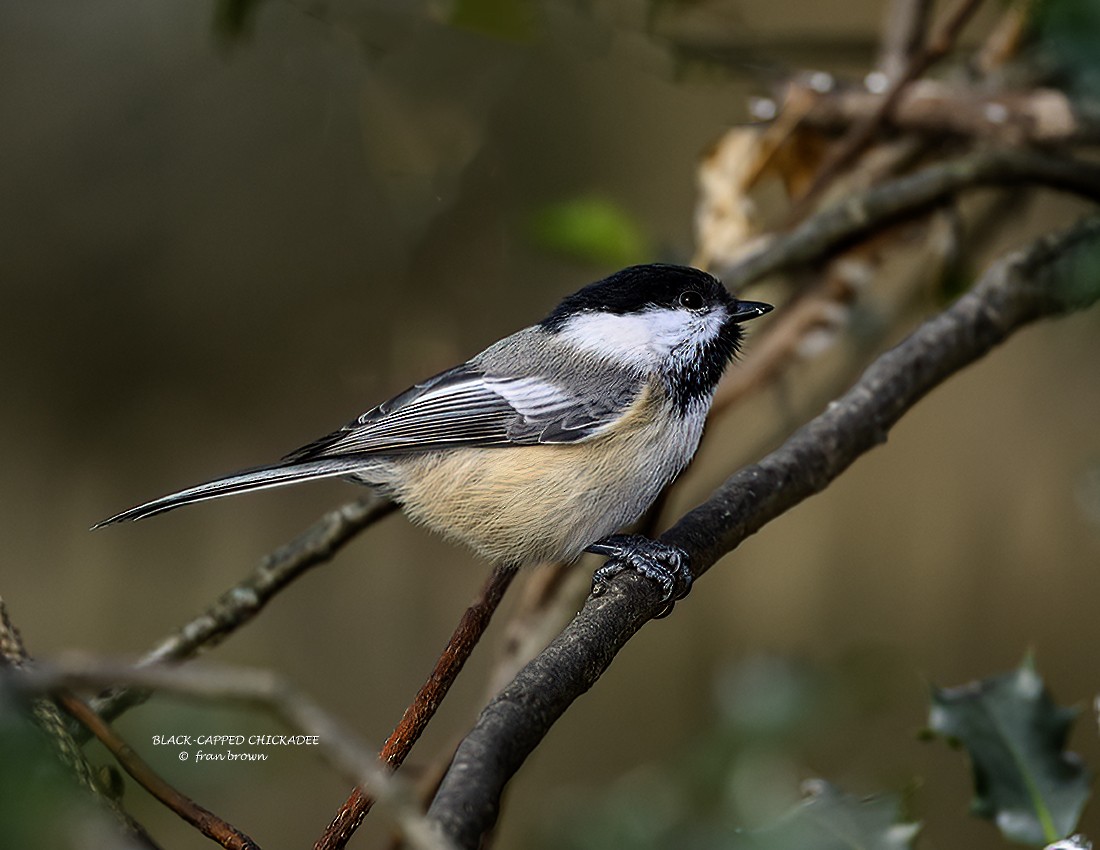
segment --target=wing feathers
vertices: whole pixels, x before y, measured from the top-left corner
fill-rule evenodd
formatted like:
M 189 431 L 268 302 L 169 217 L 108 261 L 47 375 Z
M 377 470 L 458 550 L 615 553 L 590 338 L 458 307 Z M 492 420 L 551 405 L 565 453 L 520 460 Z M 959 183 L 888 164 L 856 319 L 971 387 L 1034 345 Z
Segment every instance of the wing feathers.
M 171 510 L 184 505 L 222 497 L 242 492 L 276 487 L 307 480 L 344 475 L 363 467 L 363 459 L 345 458 L 335 458 L 304 463 L 289 463 L 248 470 L 173 493 L 127 510 L 94 525 L 93 529 L 119 522 L 141 519 Z
M 644 378 L 624 376 L 607 384 L 605 391 L 582 399 L 547 377 L 510 378 L 488 374 L 469 362 L 416 386 L 360 416 L 345 427 L 288 455 L 280 464 L 245 471 L 180 491 L 138 506 L 98 523 L 95 527 L 152 516 L 183 505 L 252 490 L 275 487 L 306 480 L 347 475 L 370 466 L 370 456 L 428 451 L 465 446 L 496 446 L 578 442 L 596 434 L 619 418 L 644 388 Z
M 597 399 L 581 399 L 552 380 L 541 377 L 512 378 L 484 373 L 473 364 L 465 364 L 418 385 L 360 416 L 344 428 L 288 456 L 288 460 L 298 461 L 355 454 L 382 454 L 470 446 L 489 446 L 576 442 L 593 435 L 616 419 L 642 389 L 642 378 L 634 379 Z

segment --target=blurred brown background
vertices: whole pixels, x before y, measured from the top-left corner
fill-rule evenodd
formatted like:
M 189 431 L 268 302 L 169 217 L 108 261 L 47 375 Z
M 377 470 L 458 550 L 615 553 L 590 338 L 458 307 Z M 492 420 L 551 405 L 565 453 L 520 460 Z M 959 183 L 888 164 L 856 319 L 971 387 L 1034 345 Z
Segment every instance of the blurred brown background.
M 688 260 L 697 158 L 729 125 L 746 120 L 750 77 L 674 60 L 672 37 L 726 37 L 789 65 L 855 73 L 871 62 L 883 8 L 876 2 L 752 0 L 686 4 L 661 21 L 662 4 L 530 6 L 443 20 L 435 7 L 380 3 L 261 4 L 241 37 L 231 37 L 212 3 L 101 0 L 0 6 L 0 261 L 5 334 L 1 334 L 4 541 L 0 589 L 33 654 L 47 658 L 68 649 L 137 655 L 240 578 L 258 559 L 356 491 L 343 483 L 316 484 L 212 503 L 89 535 L 90 524 L 135 502 L 234 469 L 269 461 L 545 313 L 560 297 L 617 265 L 565 257 L 541 243 L 530 223 L 550 205 L 578 198 L 606 198 L 638 225 L 645 259 Z M 728 781 L 749 821 L 784 808 L 803 777 L 823 776 L 855 793 L 911 789 L 912 816 L 925 822 L 924 847 L 1002 847 L 993 827 L 965 816 L 970 784 L 961 755 L 914 737 L 925 720 L 927 683 L 951 684 L 1012 668 L 1030 648 L 1060 702 L 1087 705 L 1097 690 L 1095 601 L 1100 590 L 1100 313 L 1035 327 L 935 393 L 828 491 L 776 521 L 710 572 L 672 618 L 647 626 L 591 694 L 575 705 L 513 784 L 497 847 L 553 846 L 554 824 L 569 820 L 577 801 L 671 768 L 680 749 L 704 746 L 732 679 L 761 666 L 806 668 L 845 696 L 807 714 L 794 741 L 738 768 Z M 215 652 L 218 660 L 276 669 L 378 743 L 389 733 L 487 571 L 485 565 L 394 516 L 277 599 L 259 619 Z M 308 846 L 348 789 L 307 751 L 279 751 L 267 764 L 200 767 L 144 748 L 169 779 L 270 847 Z M 822 369 L 811 363 L 731 413 L 714 431 L 675 507 L 688 508 L 737 465 L 757 457 L 821 403 Z M 140 749 L 153 734 L 283 731 L 268 718 L 159 699 L 117 723 Z M 461 734 L 483 699 L 499 626 L 477 654 L 409 765 L 426 762 Z M 133 788 L 126 801 L 167 847 L 210 846 Z M 1020 209 L 1020 235 L 1070 220 L 1080 206 L 1049 200 Z M 1094 721 L 1084 713 L 1072 746 L 1100 765 Z M 382 823 L 367 826 L 352 846 L 383 846 Z

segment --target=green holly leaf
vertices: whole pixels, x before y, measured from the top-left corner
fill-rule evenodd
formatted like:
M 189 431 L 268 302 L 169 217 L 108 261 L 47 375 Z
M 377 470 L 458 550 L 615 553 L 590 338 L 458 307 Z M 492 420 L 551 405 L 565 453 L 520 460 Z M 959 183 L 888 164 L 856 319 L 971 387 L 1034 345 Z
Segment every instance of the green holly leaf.
M 1063 750 L 1077 710 L 1056 705 L 1029 658 L 1014 672 L 947 689 L 933 688 L 929 725 L 933 732 L 965 746 L 972 764 L 975 795 L 972 804 L 972 813 L 993 820 L 1006 838 L 1026 844 L 1043 845 L 1071 834 L 1090 792 L 1091 775 L 1077 755 Z
M 1093 0 L 1046 0 L 1033 4 L 1035 31 L 1038 51 L 1048 68 L 1057 72 L 1059 85 L 1077 95 L 1094 96 L 1100 92 L 1100 58 L 1095 48 L 1100 32 L 1100 6 Z
M 774 825 L 738 836 L 732 846 L 738 850 L 836 850 L 908 850 L 912 845 L 921 825 L 902 821 L 900 800 L 894 795 L 882 795 L 861 799 L 847 794 L 824 780 L 812 780 L 804 784 L 807 797 Z

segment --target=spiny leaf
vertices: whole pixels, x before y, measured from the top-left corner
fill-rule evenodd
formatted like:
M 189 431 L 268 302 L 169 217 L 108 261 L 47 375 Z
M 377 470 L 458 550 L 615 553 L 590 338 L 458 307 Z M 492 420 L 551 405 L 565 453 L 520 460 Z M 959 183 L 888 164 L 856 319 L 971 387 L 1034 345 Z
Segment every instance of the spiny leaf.
M 1008 839 L 1041 846 L 1068 835 L 1074 829 L 1089 794 L 1090 774 L 1075 754 L 1063 751 L 1076 711 L 1055 704 L 1029 658 L 1016 671 L 949 689 L 933 688 L 929 726 L 939 735 L 962 742 L 971 759 L 975 792 L 971 810 L 978 815 L 993 820 Z

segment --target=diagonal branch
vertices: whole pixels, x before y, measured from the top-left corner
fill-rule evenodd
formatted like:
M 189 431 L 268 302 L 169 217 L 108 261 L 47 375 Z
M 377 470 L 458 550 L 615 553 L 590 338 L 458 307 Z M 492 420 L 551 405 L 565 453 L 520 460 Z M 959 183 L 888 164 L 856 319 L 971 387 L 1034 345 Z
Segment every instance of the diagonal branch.
M 162 777 L 113 729 L 89 708 L 88 704 L 69 690 L 59 689 L 54 696 L 66 711 L 94 734 L 130 776 L 149 793 L 184 820 L 209 838 L 228 850 L 260 850 L 259 845 L 250 837 L 212 812 L 206 809 L 171 785 Z
M 982 4 L 983 0 L 957 0 L 956 5 L 932 31 L 926 44 L 909 58 L 908 66 L 890 83 L 883 99 L 875 111 L 853 125 L 837 145 L 818 171 L 813 182 L 796 204 L 794 218 L 801 218 L 836 177 L 855 161 L 870 144 L 887 119 L 906 88 L 950 52 L 966 24 Z
M 201 650 L 215 645 L 254 618 L 274 596 L 311 568 L 327 561 L 363 530 L 394 511 L 397 505 L 373 494 L 331 511 L 300 535 L 263 559 L 249 575 L 228 590 L 203 612 L 164 639 L 138 663 L 145 665 L 183 660 L 196 656 Z M 115 687 L 99 695 L 91 704 L 92 709 L 105 720 L 110 721 L 129 709 L 146 701 L 150 695 L 148 691 L 126 687 Z M 82 730 L 81 739 L 86 739 L 86 730 Z
M 1100 120 L 1095 102 L 1073 100 L 1065 92 L 1055 88 L 1034 87 L 1028 88 L 992 87 L 978 83 L 970 85 L 924 78 L 912 84 L 899 99 L 887 120 L 892 128 L 940 141 L 947 137 L 960 137 L 1014 146 L 1095 145 L 1100 142 Z M 790 95 L 800 100 L 812 100 L 799 117 L 804 126 L 831 131 L 848 126 L 879 110 L 883 97 L 858 86 L 839 86 L 824 94 L 809 91 L 807 84 L 797 81 L 789 85 L 805 90 Z
M 492 572 L 478 598 L 465 612 L 427 681 L 423 684 L 379 753 L 379 760 L 393 770 L 401 766 L 431 720 L 488 626 L 491 618 L 516 574 L 514 567 L 497 567 Z M 370 793 L 356 786 L 315 845 L 315 850 L 338 850 L 346 845 L 375 802 Z
M 138 822 L 133 819 L 122 807 L 119 799 L 107 792 L 88 759 L 67 728 L 58 705 L 61 695 L 56 699 L 40 696 L 34 698 L 30 705 L 33 721 L 49 740 L 60 761 L 65 765 L 82 788 L 114 815 L 132 842 L 125 845 L 158 850 L 159 846 Z M 34 663 L 3 601 L 0 596 L 0 678 L 11 675 L 13 671 L 23 671 L 34 668 Z M 69 693 L 65 697 L 83 705 L 79 699 Z M 4 695 L 0 692 L 0 703 Z M 7 734 L 14 728 L 9 726 Z
M 829 206 L 731 267 L 714 270 L 734 293 L 776 271 L 820 261 L 893 222 L 912 217 L 946 201 L 962 191 L 982 187 L 1036 185 L 1081 195 L 1100 202 L 1100 166 L 1066 156 L 1004 150 L 993 150 L 970 154 L 930 166 L 908 175 L 887 181 Z
M 812 494 L 820 492 L 862 454 L 884 441 L 888 431 L 910 407 L 946 378 L 985 355 L 1019 329 L 1036 320 L 1081 309 L 1100 299 L 1100 216 L 1093 215 L 1068 230 L 1040 240 L 994 264 L 972 290 L 875 361 L 849 391 L 767 457 L 733 475 L 706 502 L 684 516 L 661 540 L 684 547 L 691 555 L 698 575 L 762 526 Z M 659 590 L 650 582 L 624 571 L 600 597 L 591 597 L 572 623 L 487 706 L 459 748 L 428 814 L 459 846 L 474 848 L 495 822 L 504 786 L 572 702 L 596 682 L 623 646 L 660 609 Z
M 921 50 L 933 4 L 931 0 L 891 0 L 886 5 L 879 56 L 877 67 L 889 79 L 895 79 L 902 74 L 914 55 Z
M 124 683 L 134 688 L 178 695 L 187 699 L 231 703 L 263 709 L 295 731 L 307 734 L 301 743 L 316 747 L 318 755 L 344 776 L 372 790 L 379 807 L 384 809 L 412 847 L 418 850 L 453 850 L 453 844 L 425 819 L 409 785 L 391 773 L 349 727 L 280 676 L 265 670 L 216 665 L 182 667 L 163 665 L 134 666 L 91 656 L 75 655 L 57 662 L 14 671 L 0 669 L 0 694 L 9 689 L 20 695 L 34 696 L 101 687 L 108 683 Z

